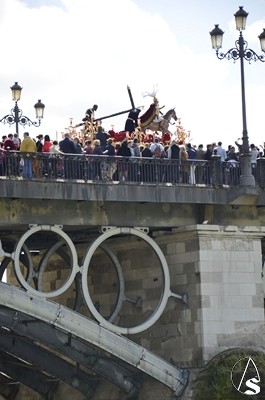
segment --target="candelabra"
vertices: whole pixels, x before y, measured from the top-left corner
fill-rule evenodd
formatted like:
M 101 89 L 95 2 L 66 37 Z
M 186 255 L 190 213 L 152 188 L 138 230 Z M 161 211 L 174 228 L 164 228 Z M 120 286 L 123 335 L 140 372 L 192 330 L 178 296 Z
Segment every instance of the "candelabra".
M 241 169 L 240 184 L 242 186 L 255 186 L 255 180 L 252 173 L 251 160 L 251 155 L 249 147 L 249 141 L 247 127 L 246 109 L 245 90 L 244 64 L 244 60 L 250 61 L 258 61 L 265 62 L 265 55 L 259 55 L 253 50 L 248 48 L 248 44 L 243 37 L 242 32 L 245 28 L 248 14 L 241 5 L 238 11 L 234 14 L 235 18 L 236 28 L 239 32 L 239 39 L 235 42 L 235 46 L 224 53 L 220 50 L 222 46 L 222 41 L 224 32 L 219 28 L 219 25 L 215 25 L 215 28 L 210 32 L 213 50 L 214 48 L 216 50 L 216 54 L 219 59 L 227 59 L 240 60 L 241 82 L 242 115 L 243 124 L 242 145 L 242 151 L 240 157 L 240 165 Z M 261 50 L 265 53 L 265 28 L 262 33 L 258 36 L 260 40 Z
M 16 81 L 15 84 L 11 87 L 12 95 L 12 100 L 15 101 L 15 106 L 11 109 L 11 113 L 3 117 L 0 121 L 5 124 L 9 124 L 9 126 L 15 124 L 16 128 L 16 133 L 19 134 L 19 124 L 25 127 L 26 125 L 31 126 L 39 127 L 41 123 L 41 119 L 43 118 L 45 105 L 39 100 L 34 106 L 36 113 L 36 121 L 32 121 L 31 119 L 24 115 L 22 111 L 18 106 L 18 101 L 20 100 L 22 88 Z

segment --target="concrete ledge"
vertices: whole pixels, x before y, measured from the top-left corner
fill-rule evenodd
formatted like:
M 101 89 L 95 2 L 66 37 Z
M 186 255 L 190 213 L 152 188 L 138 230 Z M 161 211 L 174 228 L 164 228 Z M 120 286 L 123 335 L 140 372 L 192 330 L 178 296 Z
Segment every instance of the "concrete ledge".
M 43 199 L 62 199 L 84 201 L 144 202 L 157 203 L 163 202 L 172 203 L 201 204 L 219 204 L 252 205 L 261 204 L 261 192 L 260 188 L 230 188 L 226 186 L 216 188 L 202 185 L 179 185 L 173 186 L 169 184 L 146 184 L 126 182 L 122 184 L 105 182 L 101 182 L 69 181 L 57 180 L 53 181 L 41 180 L 25 180 L 21 179 L 0 179 L 0 198 Z M 265 204 L 265 195 L 262 198 L 262 204 Z

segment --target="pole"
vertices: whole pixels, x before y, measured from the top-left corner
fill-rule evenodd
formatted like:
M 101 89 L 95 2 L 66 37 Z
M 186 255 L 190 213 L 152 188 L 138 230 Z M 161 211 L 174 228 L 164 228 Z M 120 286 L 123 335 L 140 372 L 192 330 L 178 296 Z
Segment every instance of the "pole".
M 134 109 L 131 109 L 127 110 L 119 112 L 109 115 L 103 117 L 97 118 L 93 120 L 94 122 L 103 120 L 104 119 L 110 118 L 116 116 L 131 112 Z
M 14 116 L 15 120 L 16 132 L 17 135 L 19 132 L 19 125 L 18 127 L 19 119 L 19 111 L 17 103 L 17 101 L 15 101 L 14 114 L 15 118 Z
M 135 109 L 135 106 L 131 91 L 129 86 L 127 86 L 127 89 L 129 96 L 132 108 L 133 109 Z
M 249 148 L 249 141 L 247 127 L 246 111 L 245 88 L 244 63 L 244 40 L 241 32 L 240 31 L 239 42 L 239 54 L 240 60 L 241 82 L 241 86 L 242 108 L 242 120 L 243 124 L 242 141 L 242 152 L 240 155 L 240 163 L 241 171 L 240 182 L 240 186 L 255 186 L 255 179 L 252 173 L 251 158 L 251 154 Z

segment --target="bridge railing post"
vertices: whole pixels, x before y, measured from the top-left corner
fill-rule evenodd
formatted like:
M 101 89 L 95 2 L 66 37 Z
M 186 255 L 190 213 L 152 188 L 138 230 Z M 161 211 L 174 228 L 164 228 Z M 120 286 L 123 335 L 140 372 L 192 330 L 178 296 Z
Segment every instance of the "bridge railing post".
M 263 157 L 261 157 L 257 159 L 257 164 L 255 178 L 256 176 L 256 181 L 259 186 L 263 188 L 265 187 L 265 158 Z
M 221 156 L 217 155 L 212 155 L 211 159 L 212 161 L 212 184 L 215 185 L 221 185 L 223 184 L 222 173 L 222 167 Z

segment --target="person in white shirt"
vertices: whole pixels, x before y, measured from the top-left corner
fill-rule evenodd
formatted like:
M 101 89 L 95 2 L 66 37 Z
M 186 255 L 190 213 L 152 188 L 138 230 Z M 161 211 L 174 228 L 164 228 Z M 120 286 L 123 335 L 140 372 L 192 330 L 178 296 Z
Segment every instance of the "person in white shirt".
M 154 142 L 151 144 L 150 149 L 153 155 L 155 156 L 156 150 L 159 149 L 160 156 L 161 158 L 161 156 L 164 152 L 164 146 L 160 143 L 159 138 L 155 138 Z
M 258 149 L 257 148 L 254 144 L 251 144 L 250 147 L 251 159 L 252 173 L 255 177 L 256 176 L 256 172 L 257 160 L 259 153 Z
M 221 162 L 225 162 L 225 161 L 227 157 L 226 151 L 223 147 L 222 149 L 222 142 L 219 141 L 217 147 L 215 147 L 214 151 L 217 156 L 218 154 L 221 158 Z
M 259 153 L 258 150 L 254 144 L 251 144 L 250 146 L 251 160 L 252 167 L 254 163 L 255 165 L 257 164 L 257 160 L 258 154 Z

